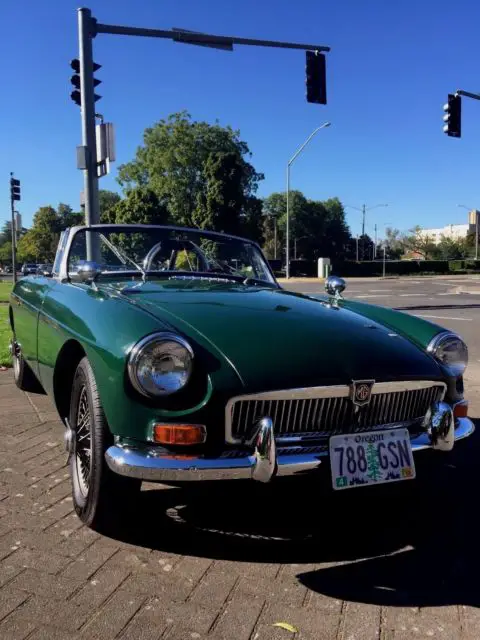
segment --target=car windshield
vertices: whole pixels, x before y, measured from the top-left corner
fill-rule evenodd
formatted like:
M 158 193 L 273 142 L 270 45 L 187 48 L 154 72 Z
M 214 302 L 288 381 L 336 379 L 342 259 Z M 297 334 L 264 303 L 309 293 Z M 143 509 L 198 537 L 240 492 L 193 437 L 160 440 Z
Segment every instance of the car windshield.
M 246 240 L 225 235 L 187 229 L 177 229 L 165 227 L 126 227 L 107 226 L 90 229 L 83 229 L 77 232 L 73 240 L 68 257 L 68 272 L 73 275 L 88 259 L 87 246 L 91 248 L 90 255 L 95 257 L 103 275 L 114 275 L 119 272 L 133 272 L 145 276 L 168 277 L 217 277 L 221 276 L 227 279 L 249 280 L 275 284 L 274 279 L 264 257 L 256 245 Z

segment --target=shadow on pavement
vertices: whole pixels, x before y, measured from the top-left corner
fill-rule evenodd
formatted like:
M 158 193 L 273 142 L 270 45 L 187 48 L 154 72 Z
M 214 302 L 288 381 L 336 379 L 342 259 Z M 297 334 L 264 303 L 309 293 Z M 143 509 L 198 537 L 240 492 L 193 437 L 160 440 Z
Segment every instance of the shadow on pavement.
M 425 452 L 421 461 L 417 456 L 417 481 L 334 493 L 329 487 L 329 470 L 325 469 L 318 482 L 300 477 L 264 486 L 248 482 L 212 483 L 143 491 L 131 527 L 119 529 L 109 535 L 131 544 L 181 554 L 247 562 L 299 563 L 297 579 L 310 589 L 335 598 L 380 605 L 409 606 L 436 606 L 459 603 L 480 606 L 480 591 L 477 587 L 480 570 L 480 549 L 477 541 L 478 521 L 478 455 L 480 451 L 480 420 L 476 420 L 477 434 L 459 444 L 451 458 L 440 457 L 439 453 Z M 342 564 L 304 572 L 301 564 L 343 562 Z

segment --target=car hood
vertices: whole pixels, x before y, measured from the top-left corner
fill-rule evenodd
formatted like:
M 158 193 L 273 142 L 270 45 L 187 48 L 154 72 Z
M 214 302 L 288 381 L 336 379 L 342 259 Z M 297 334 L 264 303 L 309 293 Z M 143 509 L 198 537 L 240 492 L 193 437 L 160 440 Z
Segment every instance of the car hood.
M 356 310 L 330 304 L 327 299 L 319 300 L 282 290 L 231 283 L 214 283 L 191 280 L 181 284 L 174 284 L 170 281 L 148 281 L 140 286 L 116 288 L 122 296 L 192 339 L 208 343 L 233 366 L 247 389 L 253 390 L 333 384 L 349 384 L 352 380 L 369 379 L 384 381 L 405 379 L 442 379 L 442 374 L 436 362 L 417 345 L 399 333 Z

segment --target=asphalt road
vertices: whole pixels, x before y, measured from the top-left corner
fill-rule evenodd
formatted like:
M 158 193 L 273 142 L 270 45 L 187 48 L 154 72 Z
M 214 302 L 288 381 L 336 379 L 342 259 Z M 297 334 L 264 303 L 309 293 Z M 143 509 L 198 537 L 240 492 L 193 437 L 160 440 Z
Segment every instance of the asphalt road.
M 363 302 L 393 308 L 428 320 L 458 333 L 466 342 L 469 348 L 469 365 L 467 378 L 480 385 L 480 278 L 476 276 L 447 276 L 430 278 L 366 279 L 346 279 L 347 286 L 343 296 Z M 324 284 L 320 281 L 307 281 L 281 282 L 283 288 L 311 295 L 324 293 Z

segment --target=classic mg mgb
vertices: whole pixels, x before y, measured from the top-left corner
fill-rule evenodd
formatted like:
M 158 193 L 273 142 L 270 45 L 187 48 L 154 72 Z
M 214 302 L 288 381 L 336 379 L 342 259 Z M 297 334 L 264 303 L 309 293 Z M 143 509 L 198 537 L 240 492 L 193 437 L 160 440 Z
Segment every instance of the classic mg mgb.
M 326 283 L 326 294 L 315 298 L 281 289 L 259 247 L 249 240 L 218 233 L 173 227 L 130 225 L 97 225 L 71 228 L 61 235 L 52 273 L 21 278 L 11 294 L 10 315 L 15 382 L 24 391 L 40 387 L 52 397 L 64 425 L 76 513 L 88 525 L 96 529 L 115 515 L 123 514 L 143 481 L 174 482 L 189 480 L 252 478 L 266 483 L 281 475 L 305 474 L 327 466 L 335 490 L 413 479 L 418 451 L 434 448 L 440 457 L 474 430 L 464 397 L 463 376 L 468 358 L 466 345 L 459 336 L 425 320 L 388 309 L 344 299 L 344 280 L 331 276 Z M 322 474 L 311 473 L 311 482 L 318 482 Z

